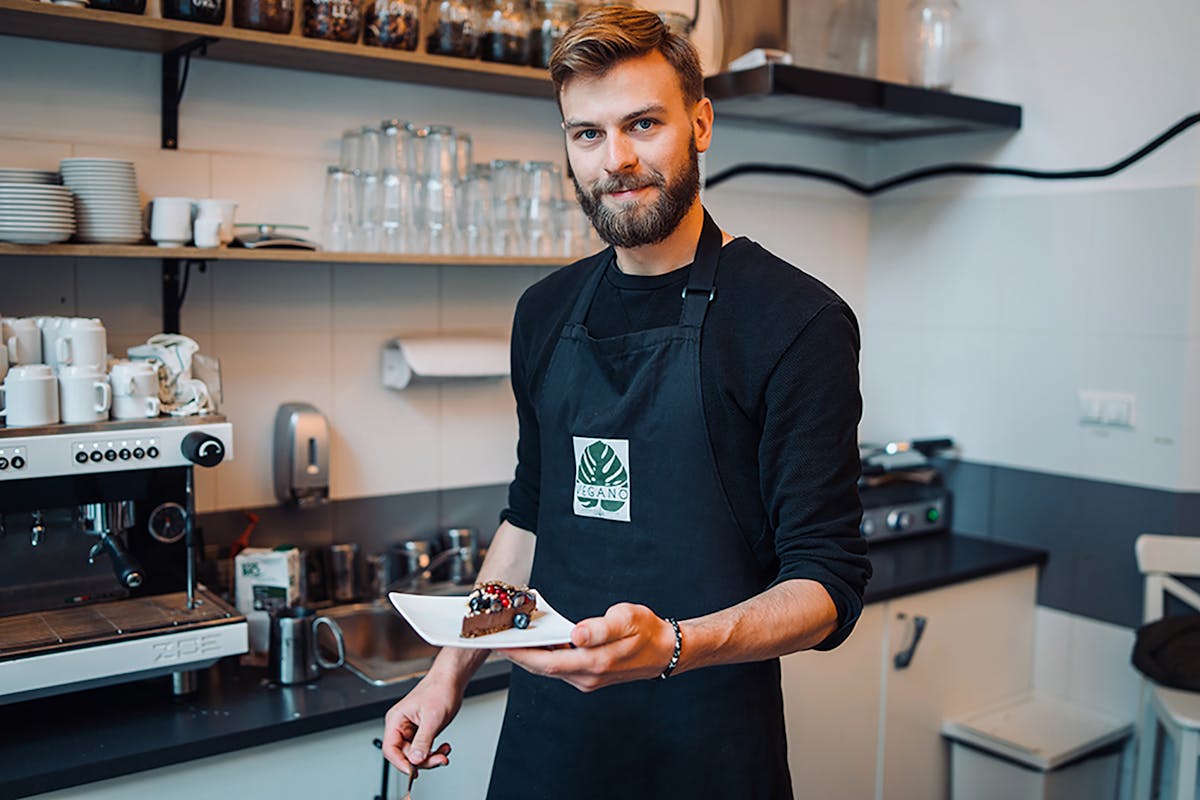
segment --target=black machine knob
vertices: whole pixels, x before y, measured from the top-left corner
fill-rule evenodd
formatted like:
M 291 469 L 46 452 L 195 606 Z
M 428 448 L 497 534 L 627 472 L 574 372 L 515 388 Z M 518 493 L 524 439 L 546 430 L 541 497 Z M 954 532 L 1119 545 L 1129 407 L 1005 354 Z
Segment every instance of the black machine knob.
M 111 462 L 117 460 L 118 455 L 116 451 L 111 449 L 105 451 L 104 456 L 106 460 Z
M 4 470 L 8 468 L 9 464 L 8 458 L 0 457 L 0 470 Z
M 13 469 L 22 469 L 25 464 L 25 460 L 20 456 L 14 456 L 11 461 L 11 465 Z
M 133 455 L 135 459 L 142 459 L 145 455 L 145 449 L 138 447 L 133 450 Z
M 75 453 L 75 459 L 78 463 L 82 464 L 86 464 L 89 459 L 87 452 L 80 451 Z
M 215 466 L 223 460 L 225 453 L 225 447 L 219 438 L 206 433 L 194 432 L 186 435 L 182 441 L 181 448 L 183 456 L 192 462 L 200 466 L 211 467 Z

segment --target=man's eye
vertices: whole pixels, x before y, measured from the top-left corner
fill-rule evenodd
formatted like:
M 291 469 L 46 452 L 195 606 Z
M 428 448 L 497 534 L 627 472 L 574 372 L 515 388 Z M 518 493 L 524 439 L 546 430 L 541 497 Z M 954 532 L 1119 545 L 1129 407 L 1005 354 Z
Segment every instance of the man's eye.
M 634 129 L 641 131 L 648 131 L 655 125 L 655 121 L 650 119 L 639 119 L 634 124 Z
M 577 138 L 578 138 L 584 141 L 594 141 L 599 135 L 599 131 L 592 129 L 586 129 L 578 133 Z

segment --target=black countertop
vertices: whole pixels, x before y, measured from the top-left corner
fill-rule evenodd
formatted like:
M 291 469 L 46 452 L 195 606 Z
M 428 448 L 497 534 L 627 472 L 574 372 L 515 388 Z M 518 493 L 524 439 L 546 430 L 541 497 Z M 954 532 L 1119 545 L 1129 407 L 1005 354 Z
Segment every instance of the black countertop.
M 265 670 L 239 666 L 234 659 L 228 659 L 202 675 L 198 694 L 183 700 L 172 699 L 169 677 L 0 706 L 0 798 L 18 798 L 282 740 L 382 717 L 388 708 L 415 685 L 415 679 L 384 687 L 371 686 L 344 669 L 326 672 L 319 681 L 307 686 L 277 687 L 266 681 Z M 868 604 L 1044 562 L 1047 556 L 1043 551 L 965 536 L 942 534 L 871 545 L 875 573 L 865 597 Z M 509 665 L 501 660 L 486 663 L 468 687 L 468 696 L 499 690 L 508 686 Z

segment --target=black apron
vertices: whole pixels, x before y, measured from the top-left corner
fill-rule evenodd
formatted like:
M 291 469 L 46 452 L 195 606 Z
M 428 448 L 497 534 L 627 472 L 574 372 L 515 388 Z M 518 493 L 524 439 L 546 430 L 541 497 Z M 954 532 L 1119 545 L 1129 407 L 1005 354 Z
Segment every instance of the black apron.
M 646 605 L 659 615 L 687 619 L 727 608 L 762 592 L 770 582 L 737 526 L 718 477 L 704 415 L 700 377 L 700 334 L 714 285 L 723 234 L 707 214 L 684 298 L 680 324 L 596 340 L 583 324 L 597 288 L 614 255 L 601 259 L 580 293 L 554 351 L 537 404 L 541 443 L 540 507 L 531 582 L 567 619 L 598 617 L 619 601 Z M 559 680 L 537 677 L 515 667 L 488 795 L 489 800 L 638 800 L 707 797 L 773 800 L 790 797 L 778 659 L 764 662 L 707 668 L 660 680 L 643 680 L 584 693 Z M 735 502 L 762 502 L 753 498 L 729 498 Z

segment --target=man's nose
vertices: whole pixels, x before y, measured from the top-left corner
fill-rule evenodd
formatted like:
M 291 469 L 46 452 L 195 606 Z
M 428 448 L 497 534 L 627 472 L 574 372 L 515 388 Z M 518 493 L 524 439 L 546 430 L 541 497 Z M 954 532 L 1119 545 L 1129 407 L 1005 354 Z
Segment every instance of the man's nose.
M 613 174 L 631 171 L 637 166 L 637 157 L 631 142 L 628 137 L 618 133 L 608 137 L 605 170 Z

